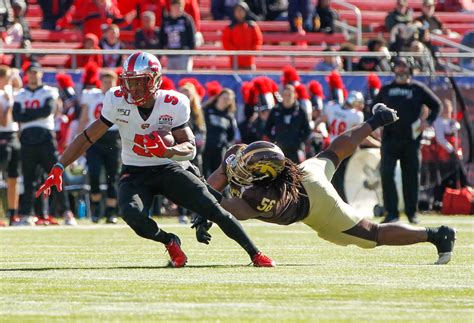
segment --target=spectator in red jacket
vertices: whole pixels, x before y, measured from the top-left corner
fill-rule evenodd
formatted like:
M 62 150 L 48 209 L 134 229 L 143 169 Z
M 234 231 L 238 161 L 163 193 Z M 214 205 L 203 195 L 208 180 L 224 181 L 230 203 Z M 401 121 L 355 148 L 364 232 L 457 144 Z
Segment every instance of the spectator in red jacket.
M 129 13 L 124 17 L 120 12 L 114 0 L 89 0 L 87 1 L 76 1 L 75 3 L 76 7 L 73 16 L 73 23 L 76 25 L 82 26 L 82 30 L 84 34 L 90 33 L 95 34 L 98 38 L 102 38 L 102 32 L 105 27 L 113 23 L 122 27 L 130 24 L 136 16 L 136 12 L 133 11 Z
M 263 40 L 261 31 L 256 22 L 247 19 L 247 14 L 249 11 L 248 5 L 244 2 L 239 2 L 234 8 L 234 21 L 224 29 L 222 40 L 224 49 L 227 50 L 258 50 L 262 47 Z M 255 56 L 238 56 L 235 63 L 234 56 L 229 56 L 232 68 L 247 69 L 255 69 Z
M 94 61 L 98 66 L 103 66 L 103 61 L 102 56 L 98 54 L 92 55 L 77 55 L 76 60 L 76 68 L 84 67 L 88 62 Z M 84 36 L 83 45 L 80 49 L 100 49 L 99 45 L 99 39 L 95 34 L 89 33 Z M 72 61 L 73 63 L 72 57 L 70 57 L 66 64 L 67 67 L 73 67 Z

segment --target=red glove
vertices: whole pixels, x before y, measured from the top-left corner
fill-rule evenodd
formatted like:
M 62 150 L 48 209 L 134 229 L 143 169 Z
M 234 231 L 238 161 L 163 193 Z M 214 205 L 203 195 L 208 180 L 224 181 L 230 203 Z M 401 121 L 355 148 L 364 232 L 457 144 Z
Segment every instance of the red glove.
M 58 192 L 62 191 L 62 177 L 63 169 L 62 165 L 60 165 L 56 164 L 51 170 L 44 184 L 40 186 L 36 193 L 36 197 L 39 197 L 43 192 L 45 196 L 49 196 L 51 193 L 51 188 L 52 186 L 56 186 Z
M 153 155 L 157 157 L 163 157 L 164 153 L 166 152 L 168 148 L 157 131 L 153 131 L 152 133 L 144 136 L 144 148 Z

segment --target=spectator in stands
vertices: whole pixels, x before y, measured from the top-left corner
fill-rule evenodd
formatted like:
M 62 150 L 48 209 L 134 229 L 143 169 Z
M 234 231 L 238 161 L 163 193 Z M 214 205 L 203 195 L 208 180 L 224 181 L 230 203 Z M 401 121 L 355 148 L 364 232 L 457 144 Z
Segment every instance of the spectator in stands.
M 104 37 L 100 40 L 99 45 L 100 49 L 111 50 L 116 50 L 125 49 L 126 47 L 120 40 L 120 30 L 118 26 L 114 24 L 110 24 L 112 25 L 107 26 L 104 32 Z M 115 68 L 121 66 L 123 60 L 123 56 L 118 54 L 102 54 L 103 63 L 103 67 Z
M 102 55 L 98 54 L 94 54 L 90 55 L 76 55 L 76 68 L 84 67 L 87 63 L 91 62 L 95 62 L 99 66 L 103 66 L 103 60 Z M 90 33 L 84 36 L 82 49 L 94 49 L 98 50 L 101 48 L 98 46 L 99 42 L 98 37 L 94 34 Z M 66 66 L 70 67 L 74 67 L 73 65 L 73 61 L 72 57 L 67 61 Z
M 211 0 L 211 13 L 214 20 L 234 19 L 234 10 L 235 6 L 242 0 Z
M 142 28 L 137 30 L 135 34 L 135 39 L 134 44 L 136 49 L 160 49 L 159 36 L 160 28 L 155 25 L 156 23 L 155 14 L 151 11 L 145 11 L 141 16 L 141 22 Z
M 249 0 L 245 2 L 249 5 L 250 12 L 255 15 L 256 20 L 275 21 L 287 21 L 288 19 L 287 15 L 288 9 L 288 0 Z
M 337 12 L 330 7 L 330 0 L 318 0 L 313 16 L 313 31 L 318 32 L 322 32 L 326 33 L 331 34 L 335 32 L 335 22 L 338 18 Z
M 128 25 L 123 25 L 121 29 L 128 30 L 134 30 L 139 27 L 139 20 L 137 16 L 139 12 L 145 11 L 143 7 L 145 1 L 141 0 L 117 0 L 117 7 L 119 11 L 122 16 L 128 16 L 126 15 L 134 16 L 134 19 L 130 21 Z
M 341 54 L 342 69 L 345 71 L 351 71 L 355 70 L 355 64 L 353 61 L 354 57 L 350 56 L 346 56 Z M 355 47 L 352 43 L 342 43 L 339 49 L 339 52 L 351 52 L 349 53 L 355 52 L 356 48 Z
M 423 28 L 428 30 L 432 32 L 440 34 L 448 31 L 444 29 L 442 23 L 438 18 L 434 16 L 435 10 L 435 5 L 434 0 L 424 0 L 422 7 L 422 14 L 414 20 L 420 22 L 423 26 Z
M 412 42 L 419 40 L 420 32 L 419 27 L 415 24 L 410 24 L 399 24 L 392 29 L 390 37 L 390 41 L 389 50 L 392 51 L 399 52 L 406 51 L 410 51 Z
M 133 11 L 126 15 L 128 16 L 122 16 L 117 6 L 115 1 L 109 0 L 85 0 L 75 2 L 76 7 L 72 19 L 73 24 L 80 26 L 84 34 L 93 33 L 100 39 L 102 36 L 103 27 L 113 23 L 119 25 L 120 27 L 129 25 L 135 18 L 137 12 Z
M 234 142 L 237 128 L 237 124 L 235 116 L 236 108 L 236 101 L 235 94 L 231 89 L 225 88 L 204 107 L 204 111 L 207 134 L 203 157 L 203 174 L 206 178 L 216 169 L 220 166 L 225 152 Z
M 169 15 L 170 16 L 164 17 L 160 32 L 160 40 L 159 40 L 161 48 L 176 50 L 191 50 L 195 48 L 195 28 L 193 20 L 189 15 L 184 12 L 184 0 L 172 0 Z M 167 69 L 191 71 L 193 62 L 191 55 L 174 55 L 168 57 Z
M 462 45 L 472 48 L 474 48 L 474 31 L 470 31 L 465 34 L 461 42 Z M 460 61 L 460 66 L 468 70 L 474 70 L 474 58 L 461 58 Z
M 11 70 L 8 66 L 0 65 L 0 172 L 6 180 L 7 188 L 7 210 L 6 215 L 9 220 L 10 225 L 14 223 L 18 214 L 19 195 L 17 181 L 19 176 L 20 162 L 20 146 L 18 138 L 18 124 L 14 122 L 12 117 L 13 97 L 13 90 L 11 84 Z
M 299 155 L 304 156 L 302 149 L 311 132 L 309 123 L 306 112 L 300 106 L 297 99 L 295 87 L 287 83 L 282 92 L 282 102 L 277 103 L 275 107 L 271 111 L 265 126 L 264 133 L 269 139 L 280 147 L 284 153 L 286 157 L 295 162 L 300 162 Z
M 332 55 L 326 56 L 324 57 L 322 62 L 316 65 L 315 70 L 318 71 L 339 71 L 343 70 L 342 61 L 340 57 L 332 47 L 328 46 L 324 51 L 324 52 L 329 53 L 335 53 Z
M 290 25 L 290 29 L 293 33 L 298 31 L 298 26 L 297 19 L 302 19 L 302 26 L 305 31 L 313 31 L 312 14 L 312 5 L 310 0 L 288 0 L 288 20 Z
M 364 56 L 360 58 L 357 69 L 360 71 L 390 71 L 391 69 L 390 64 L 388 58 L 390 57 L 386 44 L 385 40 L 381 38 L 371 39 L 367 44 L 367 50 L 370 52 L 379 53 L 383 53 L 387 54 L 383 57 L 372 57 Z
M 13 12 L 11 6 L 11 1 L 9 0 L 0 0 L 0 32 L 4 32 L 11 23 L 13 19 Z
M 234 8 L 234 19 L 232 23 L 224 29 L 222 40 L 223 46 L 225 50 L 258 50 L 261 48 L 263 41 L 262 34 L 259 27 L 253 20 L 249 20 L 248 14 L 249 8 L 245 2 L 239 2 Z M 230 56 L 230 66 L 234 68 L 243 69 L 255 69 L 255 56 L 241 56 Z
M 41 66 L 37 63 L 33 62 L 26 69 L 27 82 L 26 86 L 15 95 L 13 110 L 13 120 L 19 123 L 21 148 L 21 155 L 24 191 L 23 197 L 20 202 L 20 209 L 19 214 L 23 216 L 22 224 L 29 225 L 34 225 L 33 208 L 33 191 L 36 181 L 41 177 L 37 173 L 37 167 L 40 166 L 43 173 L 52 167 L 57 161 L 58 156 L 54 133 L 54 117 L 57 107 L 58 94 L 57 89 L 43 84 L 42 79 L 43 74 Z M 55 196 L 59 201 L 60 213 L 65 217 L 65 224 L 72 225 L 76 224 L 64 191 L 58 192 L 54 190 Z M 55 210 L 50 210 L 50 214 L 55 214 Z
M 200 24 L 201 20 L 200 13 L 199 4 L 197 0 L 184 0 L 184 12 L 188 14 L 192 19 L 194 23 L 196 31 L 200 31 Z M 164 0 L 165 6 L 166 11 L 169 13 L 171 9 L 171 6 L 172 0 Z
M 410 52 L 420 53 L 422 56 L 413 57 L 413 70 L 417 72 L 435 72 L 435 65 L 430 51 L 422 42 L 418 41 L 413 41 L 410 48 Z
M 5 43 L 10 44 L 21 44 L 26 41 L 31 41 L 31 36 L 28 24 L 24 16 L 26 11 L 26 3 L 22 0 L 17 0 L 13 1 L 12 0 L 13 19 L 12 23 L 7 27 L 6 34 L 4 38 Z
M 395 25 L 400 24 L 410 24 L 413 20 L 412 10 L 408 6 L 408 0 L 397 0 L 397 4 L 395 9 L 388 14 L 385 19 L 385 28 L 389 33 Z
M 42 13 L 43 18 L 42 19 L 41 28 L 48 30 L 57 30 L 57 21 L 65 15 L 69 10 L 73 4 L 74 0 L 36 0 L 40 6 Z

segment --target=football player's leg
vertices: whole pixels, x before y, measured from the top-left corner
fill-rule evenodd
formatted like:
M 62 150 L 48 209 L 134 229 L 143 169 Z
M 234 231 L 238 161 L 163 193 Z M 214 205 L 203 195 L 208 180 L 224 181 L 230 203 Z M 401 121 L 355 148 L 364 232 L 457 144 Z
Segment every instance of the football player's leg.
M 19 214 L 22 216 L 29 216 L 33 215 L 33 206 L 34 188 L 34 184 L 37 179 L 36 173 L 37 165 L 37 161 L 34 147 L 28 146 L 24 145 L 26 146 L 22 146 L 20 154 L 22 162 L 21 165 L 23 177 L 23 181 L 24 191 L 22 198 L 20 202 L 20 206 Z
M 117 188 L 116 190 L 119 165 L 119 151 L 118 147 L 111 147 L 108 154 L 105 156 L 104 161 L 105 171 L 106 173 L 107 191 L 106 209 L 105 214 L 107 223 L 116 223 L 117 221 L 116 217 L 117 201 Z
M 101 204 L 101 199 L 102 197 L 100 189 L 100 178 L 103 161 L 100 153 L 97 144 L 93 144 L 86 152 L 86 156 L 88 168 L 88 173 L 90 186 L 91 213 L 91 218 L 94 223 L 98 222 L 102 215 Z
M 153 195 L 150 189 L 144 185 L 136 185 L 130 177 L 134 175 L 130 175 L 129 177 L 119 183 L 119 205 L 120 213 L 127 224 L 134 230 L 136 234 L 146 239 L 148 239 L 161 242 L 165 244 L 169 242 L 171 237 L 164 231 L 159 228 L 156 222 L 149 217 L 149 211 L 152 201 Z
M 236 241 L 241 247 L 245 249 L 252 259 L 259 251 L 247 235 L 238 221 L 228 212 L 221 207 L 214 196 L 210 194 L 206 186 L 200 179 L 176 164 L 170 164 L 160 173 L 159 188 L 163 195 L 167 197 L 177 204 L 182 206 L 203 216 L 209 220 L 216 223 L 228 237 Z

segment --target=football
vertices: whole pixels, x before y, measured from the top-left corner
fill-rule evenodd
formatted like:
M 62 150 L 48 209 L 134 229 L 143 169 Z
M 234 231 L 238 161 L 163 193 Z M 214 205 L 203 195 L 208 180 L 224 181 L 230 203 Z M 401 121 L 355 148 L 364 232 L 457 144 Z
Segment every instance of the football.
M 171 132 L 166 131 L 162 130 L 158 130 L 158 132 L 159 134 L 166 146 L 171 147 L 169 146 L 174 146 L 175 142 L 175 140 Z

